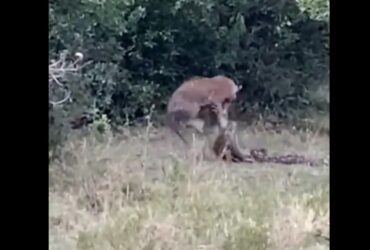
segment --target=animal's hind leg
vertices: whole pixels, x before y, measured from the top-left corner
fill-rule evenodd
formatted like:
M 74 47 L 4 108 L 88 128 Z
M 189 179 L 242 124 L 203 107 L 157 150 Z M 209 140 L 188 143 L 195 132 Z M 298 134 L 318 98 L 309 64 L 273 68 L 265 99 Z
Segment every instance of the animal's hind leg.
M 181 123 L 187 122 L 189 119 L 184 112 L 180 111 L 176 112 L 168 113 L 166 116 L 166 124 L 172 131 L 176 133 L 181 140 L 187 145 L 189 144 L 188 142 L 180 132 L 181 127 Z

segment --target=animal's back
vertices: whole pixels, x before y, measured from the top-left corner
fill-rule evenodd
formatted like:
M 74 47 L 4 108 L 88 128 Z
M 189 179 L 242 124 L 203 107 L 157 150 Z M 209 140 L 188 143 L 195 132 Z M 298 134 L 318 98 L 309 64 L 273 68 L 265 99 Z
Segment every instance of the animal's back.
M 188 80 L 184 81 L 175 91 L 172 95 L 168 103 L 167 108 L 167 112 L 172 112 L 183 109 L 190 110 L 194 110 L 194 112 L 199 109 L 199 105 L 207 104 L 209 93 L 209 89 L 208 85 L 204 83 L 205 77 L 193 77 Z
M 185 106 L 187 102 L 196 103 L 199 105 L 204 105 L 209 104 L 210 101 L 221 102 L 226 98 L 234 99 L 233 98 L 237 90 L 236 86 L 232 80 L 224 76 L 219 75 L 211 78 L 207 77 L 194 77 L 187 80 L 183 82 L 180 86 L 173 94 L 170 99 L 167 107 L 169 112 L 176 110 L 181 107 L 181 105 Z

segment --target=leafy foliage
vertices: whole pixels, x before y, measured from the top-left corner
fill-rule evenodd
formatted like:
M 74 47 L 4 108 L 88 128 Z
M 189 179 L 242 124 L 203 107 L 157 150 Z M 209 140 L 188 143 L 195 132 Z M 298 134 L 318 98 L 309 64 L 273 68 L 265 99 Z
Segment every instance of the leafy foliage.
M 92 62 L 85 67 L 69 81 L 73 102 L 63 105 L 62 112 L 69 118 L 80 112 L 91 112 L 98 109 L 101 114 L 106 114 L 113 125 L 119 125 L 144 116 L 148 113 L 151 106 L 155 105 L 157 114 L 163 111 L 170 94 L 185 78 L 196 75 L 211 76 L 217 74 L 226 74 L 244 86 L 237 105 L 240 111 L 270 112 L 285 118 L 296 117 L 296 111 L 305 111 L 309 109 L 324 110 L 328 108 L 328 98 L 321 98 L 322 92 L 328 84 L 328 43 L 329 33 L 327 0 L 143 0 L 50 0 L 49 11 L 49 57 L 56 58 L 64 49 L 72 53 L 79 51 L 85 55 L 84 61 Z

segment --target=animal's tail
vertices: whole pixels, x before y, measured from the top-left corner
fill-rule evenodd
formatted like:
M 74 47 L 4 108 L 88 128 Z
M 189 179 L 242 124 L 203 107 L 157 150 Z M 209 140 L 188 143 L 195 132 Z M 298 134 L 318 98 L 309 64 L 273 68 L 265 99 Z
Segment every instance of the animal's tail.
M 166 114 L 165 121 L 166 126 L 168 126 L 172 131 L 176 133 L 183 142 L 188 145 L 188 142 L 179 131 L 181 127 L 180 124 L 181 120 L 185 120 L 188 115 L 185 112 L 181 111 L 175 111 Z

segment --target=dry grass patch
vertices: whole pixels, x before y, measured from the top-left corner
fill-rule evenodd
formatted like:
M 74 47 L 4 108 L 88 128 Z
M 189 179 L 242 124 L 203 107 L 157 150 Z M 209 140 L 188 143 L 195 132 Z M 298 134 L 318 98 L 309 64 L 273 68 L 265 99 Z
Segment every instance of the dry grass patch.
M 181 145 L 163 130 L 134 135 L 130 134 L 125 140 L 119 140 L 109 137 L 99 141 L 91 137 L 77 141 L 72 140 L 65 146 L 61 159 L 50 166 L 50 244 L 50 249 L 193 249 L 328 249 L 329 211 L 329 182 L 328 167 L 324 165 L 319 167 L 271 165 L 261 164 L 227 164 L 223 162 L 203 160 L 197 156 L 186 155 Z M 253 134 L 247 131 L 241 131 L 243 140 L 248 139 L 247 144 L 253 146 L 265 146 L 273 152 L 280 152 L 287 150 L 317 157 L 328 156 L 328 138 L 317 137 L 301 141 L 300 135 L 259 133 Z

